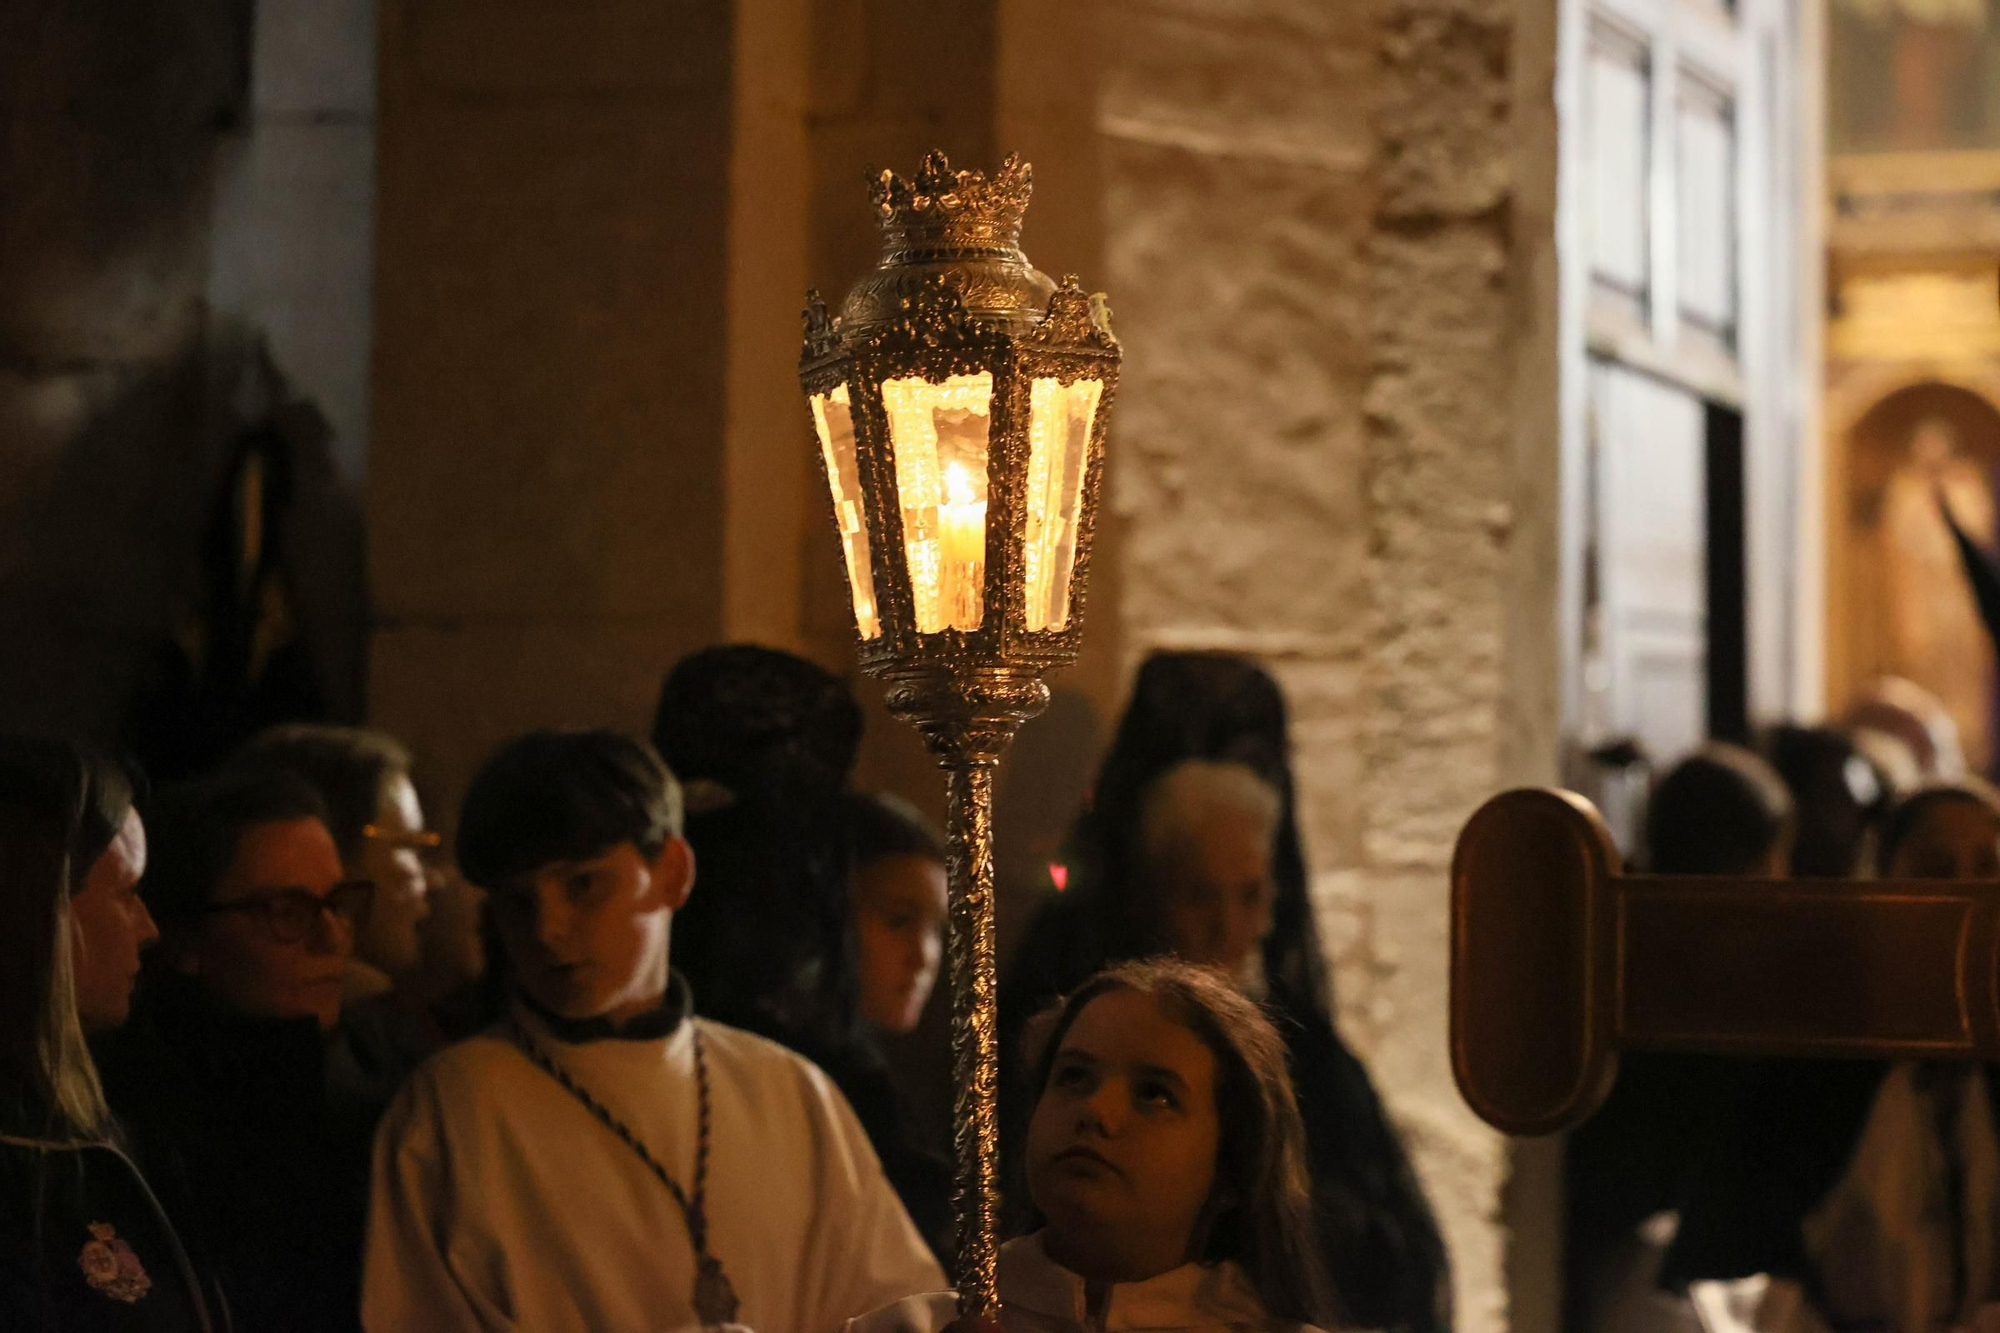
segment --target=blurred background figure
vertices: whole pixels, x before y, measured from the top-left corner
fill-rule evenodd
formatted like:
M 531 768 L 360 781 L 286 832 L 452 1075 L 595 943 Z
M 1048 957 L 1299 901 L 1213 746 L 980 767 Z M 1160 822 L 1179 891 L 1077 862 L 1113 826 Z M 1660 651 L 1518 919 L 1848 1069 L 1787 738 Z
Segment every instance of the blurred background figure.
M 871 993 L 884 1031 L 894 1031 L 919 1004 L 891 933 L 923 949 L 932 903 L 885 933 L 871 908 L 867 924 L 858 919 L 851 878 L 856 800 L 847 789 L 863 730 L 860 710 L 844 681 L 801 657 L 756 645 L 724 645 L 695 652 L 674 666 L 662 686 L 651 739 L 686 791 L 686 836 L 695 853 L 697 890 L 674 920 L 674 964 L 690 983 L 697 1013 L 778 1041 L 826 1070 L 852 1106 L 909 1214 L 929 1242 L 941 1251 L 949 1223 L 950 1172 L 943 1158 L 925 1147 L 869 1030 L 863 1002 Z M 878 866 L 869 903 L 886 904 L 906 891 L 886 883 L 919 866 Z M 913 889 L 920 900 L 936 883 L 922 870 Z M 882 965 L 872 980 L 862 973 L 864 960 Z M 903 828 L 890 841 L 906 845 L 911 831 Z M 869 836 L 892 837 L 878 825 Z
M 943 837 L 912 805 L 891 793 L 853 794 L 846 803 L 851 864 L 849 887 L 861 1015 L 876 1030 L 898 1036 L 909 1035 L 922 1019 L 940 974 L 948 899 Z
M 1880 871 L 1886 879 L 2000 879 L 2000 796 L 1987 784 L 1972 778 L 1920 788 L 1899 802 L 1884 821 L 1880 837 Z
M 161 790 L 148 806 L 149 858 L 141 888 L 163 935 L 150 957 L 133 1023 L 99 1045 L 107 1096 L 144 1159 L 175 1175 L 175 1192 L 195 1205 L 187 1224 L 199 1249 L 213 1259 L 238 1328 L 353 1331 L 358 1325 L 358 1286 L 371 1140 L 377 1119 L 409 1066 L 406 1054 L 371 1026 L 343 1020 L 344 979 L 372 886 L 347 876 L 317 792 L 301 778 L 278 770 L 239 770 Z
M 1926 781 L 1958 779 L 1968 771 L 1958 725 L 1938 695 L 1908 679 L 1894 676 L 1879 677 L 1846 711 L 1841 721 L 1864 752 L 1885 773 L 1893 794 L 1907 793 Z
M 1284 811 L 1280 792 L 1245 764 L 1192 759 L 1180 762 L 1149 783 L 1143 795 L 1138 832 L 1138 854 L 1146 878 L 1158 896 L 1158 935 L 1166 950 L 1183 959 L 1221 970 L 1254 998 L 1268 994 L 1262 948 L 1272 929 L 1275 892 L 1271 871 L 1272 851 Z
M 1109 964 L 1180 948 L 1224 972 L 1265 1002 L 1286 1039 L 1306 1128 L 1323 1256 L 1343 1307 L 1356 1327 L 1418 1331 L 1450 1327 L 1450 1280 L 1444 1248 L 1426 1200 L 1365 1068 L 1341 1039 L 1333 1023 L 1297 827 L 1284 700 L 1274 680 L 1253 662 L 1226 654 L 1162 652 L 1144 661 L 1087 808 L 1079 818 L 1065 857 L 1065 888 L 1047 898 L 1028 927 L 1002 991 L 1003 1128 L 1015 1154 L 1033 1090 L 1026 1085 L 1021 1042 L 1023 1021 Z
M 1792 839 L 1790 873 L 1798 876 L 1845 879 L 1865 870 L 1871 828 L 1890 796 L 1882 775 L 1848 733 L 1836 727 L 1783 724 L 1770 729 L 1763 746 L 1770 765 L 1792 793 L 1795 831 Z
M 1978 1307 L 2000 1295 L 1996 1223 L 2000 1221 L 2000 1103 L 1993 1067 L 1950 1062 L 1823 1060 L 1772 1060 L 1757 1063 L 1698 1155 L 1690 1175 L 1680 1232 L 1666 1261 L 1665 1278 L 1672 1286 L 1690 1285 L 1698 1301 L 1720 1308 L 1733 1282 L 1771 1279 L 1778 1301 L 1794 1302 L 1828 1328 L 1955 1329 L 1968 1325 Z M 1985 784 L 1962 782 L 1921 788 L 1889 812 L 1880 838 L 1877 872 L 1887 877 L 1925 879 L 2000 876 L 2000 806 Z
M 1739 1062 L 1724 1057 L 1633 1052 L 1620 1058 L 1616 1085 L 1601 1109 L 1569 1137 L 1565 1165 L 1568 1218 L 1569 1327 L 1617 1333 L 1700 1329 L 1693 1309 L 1657 1286 L 1664 1253 L 1679 1223 L 1678 1208 L 1692 1157 L 1730 1103 L 1731 1090 L 1742 1073 Z M 1681 759 L 1659 779 L 1650 797 L 1645 819 L 1646 869 L 1657 874 L 1782 876 L 1787 873 L 1795 842 L 1794 802 L 1785 784 L 1766 762 L 1742 747 L 1712 743 Z

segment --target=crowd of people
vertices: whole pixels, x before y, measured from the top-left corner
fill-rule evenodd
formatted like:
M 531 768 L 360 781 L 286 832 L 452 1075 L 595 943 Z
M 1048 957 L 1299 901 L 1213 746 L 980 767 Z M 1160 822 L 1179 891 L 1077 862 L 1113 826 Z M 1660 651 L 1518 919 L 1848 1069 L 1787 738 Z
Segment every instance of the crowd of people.
M 649 738 L 601 730 L 537 730 L 502 745 L 472 777 L 446 843 L 426 820 L 411 754 L 391 737 L 363 729 L 293 723 L 255 736 L 206 774 L 152 790 L 134 768 L 75 741 L 0 736 L 0 1328 L 35 1330 L 613 1330 L 737 1326 L 765 1333 L 942 1329 L 956 1314 L 947 1281 L 952 1171 L 882 1047 L 920 1024 L 939 976 L 946 908 L 944 842 L 911 805 L 854 783 L 863 717 L 845 681 L 789 653 L 738 644 L 696 652 L 667 674 Z M 1368 1073 L 1337 1032 L 1307 891 L 1282 696 L 1260 667 L 1221 654 L 1159 654 L 1147 662 L 1091 796 L 1003 987 L 1003 1139 L 1009 1219 L 998 1275 L 1005 1329 L 1325 1327 L 1440 1333 L 1452 1325 L 1449 1268 L 1437 1225 Z
M 1569 1327 L 1587 1333 L 1706 1333 L 1972 1330 L 2000 1298 L 2000 1095 L 1992 1068 L 1950 1061 L 1773 1060 L 1652 1053 L 1625 1056 L 1608 1103 L 1567 1141 Z M 1658 874 L 1794 877 L 1838 893 L 1865 889 L 1868 880 L 2000 879 L 2000 793 L 1967 770 L 1943 711 L 1907 682 L 1891 682 L 1834 725 L 1774 727 L 1754 749 L 1710 743 L 1672 765 L 1653 783 L 1636 864 Z
M 351 1333 L 355 1330 L 939 1330 L 950 1322 L 951 1175 L 943 1141 L 883 1048 L 921 1023 L 939 978 L 947 908 L 942 835 L 905 801 L 855 784 L 863 714 L 844 680 L 787 652 L 733 644 L 696 652 L 667 674 L 647 739 L 601 730 L 536 730 L 502 745 L 474 774 L 447 841 L 429 827 L 409 751 L 378 731 L 297 723 L 258 733 L 210 772 L 152 790 L 133 767 L 72 741 L 0 736 L 0 1329 Z M 1159 653 L 1149 658 L 1001 987 L 1004 1329 L 1342 1329 L 1443 1333 L 1452 1327 L 1451 1269 L 1437 1223 L 1368 1071 L 1339 1034 L 1311 906 L 1282 693 L 1260 666 L 1222 653 Z M 1626 1061 L 1609 1103 L 1568 1142 L 1570 1327 L 1581 1330 L 1956 1329 L 2000 1292 L 2000 1090 L 1978 1066 L 1640 1055 Z M 1859 880 L 2000 877 L 2000 803 L 1932 724 L 1878 698 L 1841 726 L 1774 728 L 1756 750 L 1712 743 L 1652 782 L 1637 865 L 1659 873 Z

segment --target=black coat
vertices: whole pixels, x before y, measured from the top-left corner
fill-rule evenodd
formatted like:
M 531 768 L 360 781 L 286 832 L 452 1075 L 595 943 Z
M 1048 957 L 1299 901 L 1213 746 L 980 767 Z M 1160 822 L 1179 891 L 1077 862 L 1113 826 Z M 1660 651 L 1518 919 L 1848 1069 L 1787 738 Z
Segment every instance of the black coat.
M 1662 1268 L 1661 1285 L 1677 1289 L 1696 1279 L 1724 1279 L 1767 1273 L 1799 1282 L 1815 1298 L 1819 1282 L 1806 1253 L 1802 1225 L 1835 1186 L 1849 1162 L 1890 1065 L 1862 1060 L 1771 1060 L 1757 1062 L 1743 1076 L 1706 1146 L 1695 1155 L 1681 1201 L 1681 1223 Z M 2000 1070 L 1984 1066 L 1992 1106 L 2000 1110 Z
M 122 1151 L 108 1143 L 69 1143 L 0 1132 L 0 1329 L 21 1333 L 216 1333 L 220 1328 L 175 1229 L 137 1168 Z
M 190 1247 L 223 1284 L 237 1333 L 355 1333 L 359 1328 L 359 1289 L 373 1131 L 407 1066 L 381 1033 L 348 1022 L 329 1037 L 311 1019 L 263 1020 L 223 1014 L 183 983 L 169 979 L 153 989 L 128 1029 L 100 1044 L 98 1056 L 108 1098 L 131 1136 L 134 1150 L 177 1207 L 185 1199 Z

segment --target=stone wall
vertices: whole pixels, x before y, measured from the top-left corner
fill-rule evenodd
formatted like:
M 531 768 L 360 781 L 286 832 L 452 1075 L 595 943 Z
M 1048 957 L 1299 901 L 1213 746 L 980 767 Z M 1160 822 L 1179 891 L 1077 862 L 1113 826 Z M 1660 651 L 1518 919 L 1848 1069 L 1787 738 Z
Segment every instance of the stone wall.
M 31 0 L 0 10 L 0 642 L 0 726 L 71 730 L 114 740 L 151 655 L 186 604 L 200 518 L 215 469 L 208 424 L 214 403 L 204 354 L 212 183 L 219 144 L 244 107 L 248 68 L 248 13 L 233 0 L 196 0 L 176 5 L 100 7 Z
M 1540 1254 L 1523 1259 L 1508 1232 L 1530 1187 L 1507 1144 L 1471 1118 L 1450 1081 L 1446 1042 L 1447 868 L 1461 821 L 1507 777 L 1542 776 L 1529 738 L 1552 736 L 1552 720 L 1513 717 L 1512 677 L 1554 661 L 1512 599 L 1524 579 L 1551 591 L 1554 575 L 1511 549 L 1521 477 L 1511 408 L 1523 291 L 1512 221 L 1511 9 L 1496 0 L 1389 0 L 1369 11 L 1290 0 L 1242 6 L 1169 0 L 1128 7 L 1109 57 L 1099 119 L 1106 152 L 1108 280 L 1127 353 L 1117 426 L 1113 497 L 1125 535 L 1120 631 L 1130 660 L 1149 647 L 1214 647 L 1254 654 L 1275 669 L 1291 700 L 1306 839 L 1344 1028 L 1370 1063 L 1412 1147 L 1453 1251 L 1463 1329 L 1552 1327 L 1547 1233 L 1523 1238 Z M 1526 691 L 1521 707 L 1554 698 L 1551 681 Z
M 502 738 L 534 725 L 612 725 L 644 731 L 664 669 L 684 652 L 722 636 L 732 33 L 728 8 L 622 0 L 572 12 L 550 7 L 384 0 L 380 13 L 378 218 L 372 447 L 367 469 L 371 576 L 377 611 L 371 670 L 372 717 L 411 743 L 447 819 L 473 768 Z

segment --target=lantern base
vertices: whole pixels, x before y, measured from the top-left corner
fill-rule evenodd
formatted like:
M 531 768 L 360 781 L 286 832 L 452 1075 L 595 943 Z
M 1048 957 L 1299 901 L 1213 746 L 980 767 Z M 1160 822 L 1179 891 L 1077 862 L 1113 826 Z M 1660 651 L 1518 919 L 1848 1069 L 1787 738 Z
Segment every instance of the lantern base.
M 943 766 L 966 760 L 997 762 L 1021 724 L 1045 710 L 1051 694 L 1040 676 L 1042 667 L 968 666 L 957 668 L 941 667 L 891 674 L 885 700 L 890 713 L 914 726 Z

